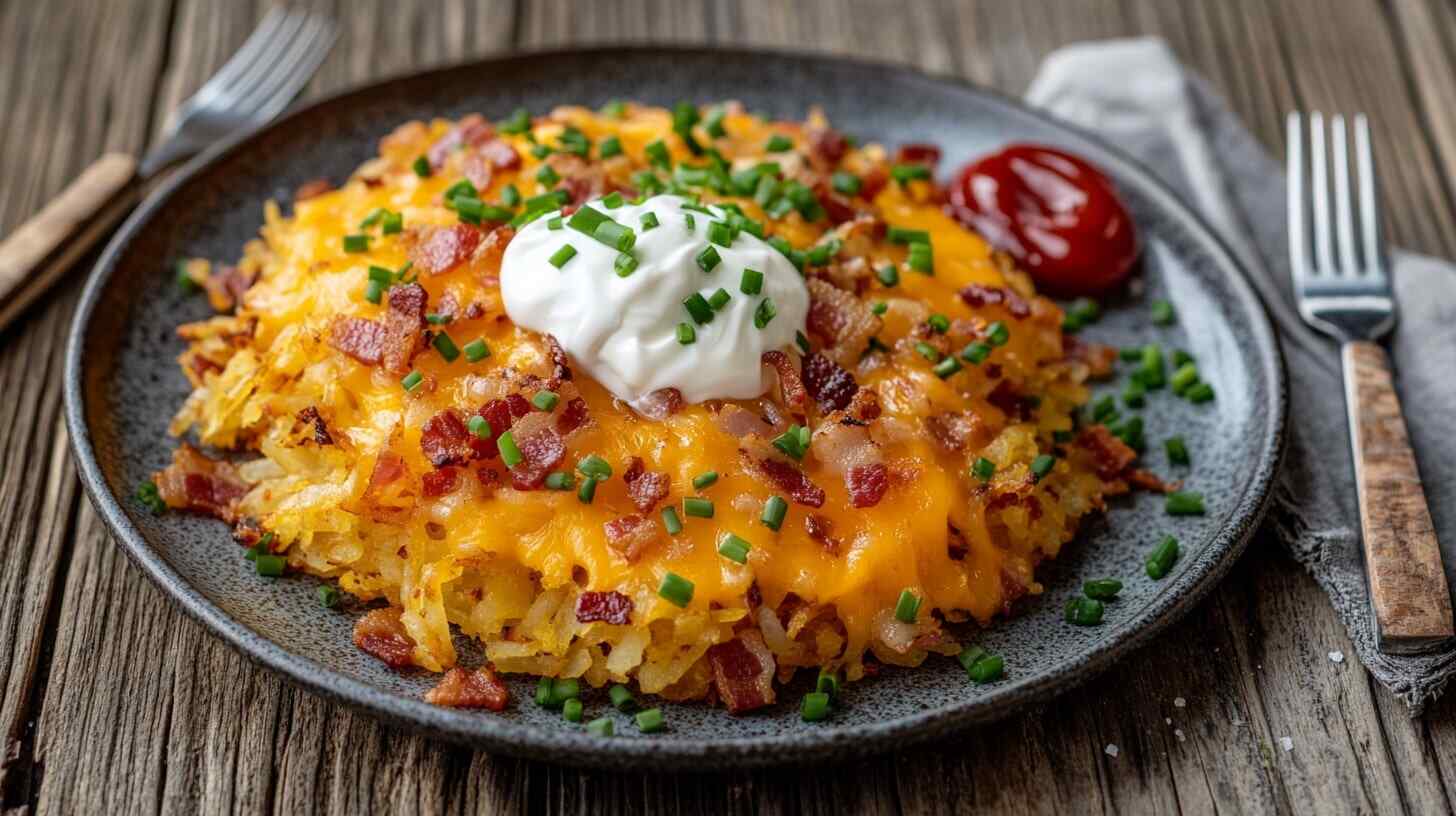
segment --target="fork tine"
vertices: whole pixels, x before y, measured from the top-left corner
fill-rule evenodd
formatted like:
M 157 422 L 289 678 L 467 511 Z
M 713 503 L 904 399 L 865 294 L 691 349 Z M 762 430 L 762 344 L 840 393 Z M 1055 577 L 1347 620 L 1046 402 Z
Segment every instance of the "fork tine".
M 1361 271 L 1361 263 L 1356 251 L 1352 211 L 1346 123 L 1344 115 L 1336 115 L 1331 119 L 1332 157 L 1334 168 L 1336 221 L 1335 225 L 1339 251 L 1339 262 L 1331 269 L 1336 275 L 1357 276 Z
M 1292 275 L 1297 282 L 1307 277 L 1310 273 L 1308 258 L 1309 238 L 1307 230 L 1308 219 L 1306 209 L 1304 139 L 1303 116 L 1297 112 L 1290 112 L 1287 118 L 1286 157 L 1287 208 L 1290 259 Z
M 262 84 L 238 102 L 238 108 L 254 118 L 269 118 L 284 108 L 310 79 L 320 62 L 326 57 L 337 34 L 337 27 L 329 20 L 314 17 L 284 53 L 277 55 L 268 82 Z
M 194 94 L 193 99 L 202 102 L 213 98 L 222 93 L 246 71 L 253 66 L 290 16 L 290 12 L 282 6 L 275 6 L 262 20 L 232 57 Z
M 1326 134 L 1323 113 L 1313 112 L 1309 118 L 1311 191 L 1316 274 L 1328 275 L 1335 273 L 1331 230 L 1328 163 L 1326 149 Z
M 1383 278 L 1385 274 L 1385 250 L 1377 204 L 1378 194 L 1368 120 L 1364 114 L 1357 114 L 1354 120 L 1356 165 L 1359 187 L 1359 207 L 1361 223 L 1362 243 L 1364 249 L 1363 268 L 1367 274 L 1375 278 Z
M 308 14 L 291 10 L 275 32 L 263 45 L 241 74 L 221 90 L 231 98 L 229 106 L 235 105 L 239 99 L 244 98 L 260 85 L 268 83 L 277 63 L 277 57 L 290 47 L 291 43 L 297 38 L 308 22 Z

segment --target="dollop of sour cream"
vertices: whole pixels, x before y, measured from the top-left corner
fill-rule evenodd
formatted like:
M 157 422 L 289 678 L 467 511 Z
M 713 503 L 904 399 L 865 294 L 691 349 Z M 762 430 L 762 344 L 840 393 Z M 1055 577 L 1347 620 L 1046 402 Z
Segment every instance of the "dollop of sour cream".
M 770 383 L 760 357 L 765 351 L 787 348 L 804 328 L 809 298 L 802 276 L 782 253 L 761 239 L 741 230 L 726 248 L 708 241 L 710 224 L 729 215 L 719 207 L 706 205 L 713 215 L 683 208 L 690 201 L 675 195 L 657 195 L 638 205 L 625 204 L 610 210 L 598 199 L 584 205 L 635 231 L 636 268 L 624 277 L 617 273 L 618 250 L 568 225 L 570 217 L 562 217 L 558 229 L 549 227 L 557 212 L 539 218 L 524 227 L 510 242 L 503 256 L 500 283 L 506 313 L 517 326 L 554 336 L 576 365 L 628 404 L 640 409 L 649 393 L 675 387 L 689 403 L 718 398 L 753 398 L 765 393 Z M 721 289 L 730 296 L 706 323 L 698 323 L 684 303 L 695 294 L 709 301 Z M 743 292 L 745 269 L 762 273 L 761 289 L 753 294 Z M 766 299 L 776 314 L 760 329 L 754 322 Z M 698 258 L 711 246 L 720 259 L 705 273 Z M 576 253 L 559 268 L 551 262 L 569 244 Z M 696 340 L 685 344 L 679 340 L 679 324 L 691 326 Z M 655 215 L 657 226 L 644 229 L 643 216 Z

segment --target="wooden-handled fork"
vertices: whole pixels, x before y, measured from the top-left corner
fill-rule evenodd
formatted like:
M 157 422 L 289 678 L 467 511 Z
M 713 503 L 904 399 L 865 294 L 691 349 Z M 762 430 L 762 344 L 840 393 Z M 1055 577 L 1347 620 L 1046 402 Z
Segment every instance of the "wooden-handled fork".
M 323 15 L 278 7 L 268 13 L 233 57 L 168 119 L 164 141 L 139 161 L 124 153 L 107 153 L 92 164 L 52 201 L 0 243 L 0 332 L 55 283 L 137 203 L 147 183 L 164 169 L 237 132 L 264 124 L 283 110 L 306 84 L 328 53 L 337 35 L 337 24 Z
M 1310 114 L 1307 138 L 1301 113 L 1291 113 L 1288 118 L 1287 165 L 1290 261 L 1300 313 L 1308 324 L 1341 341 L 1348 413 L 1366 568 L 1381 650 L 1391 653 L 1413 653 L 1439 645 L 1454 636 L 1452 604 L 1439 546 L 1410 442 L 1386 351 L 1376 343 L 1394 327 L 1395 307 L 1387 259 L 1380 229 L 1376 184 L 1368 121 L 1362 114 L 1354 118 L 1354 163 L 1358 193 L 1352 190 L 1345 117 L 1333 116 L 1327 142 L 1324 116 Z M 1333 215 L 1330 174 L 1333 170 Z

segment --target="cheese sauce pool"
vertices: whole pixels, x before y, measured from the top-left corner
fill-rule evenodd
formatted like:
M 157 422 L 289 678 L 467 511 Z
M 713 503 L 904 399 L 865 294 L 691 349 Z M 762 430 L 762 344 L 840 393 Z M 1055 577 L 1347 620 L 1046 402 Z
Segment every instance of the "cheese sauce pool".
M 750 399 L 765 393 L 770 383 L 761 360 L 763 352 L 789 347 L 804 328 L 809 296 L 801 275 L 782 253 L 758 237 L 740 231 L 726 247 L 709 241 L 710 224 L 729 215 L 713 204 L 699 208 L 681 196 L 657 195 L 638 205 L 624 204 L 611 210 L 599 199 L 584 205 L 636 233 L 631 252 L 638 265 L 624 276 L 618 273 L 619 250 L 570 226 L 571 216 L 546 215 L 525 226 L 509 244 L 501 264 L 500 287 L 507 315 L 519 326 L 554 336 L 576 365 L 625 402 L 639 408 L 654 391 L 675 387 L 689 404 L 712 399 Z M 693 299 L 696 317 L 684 302 Z

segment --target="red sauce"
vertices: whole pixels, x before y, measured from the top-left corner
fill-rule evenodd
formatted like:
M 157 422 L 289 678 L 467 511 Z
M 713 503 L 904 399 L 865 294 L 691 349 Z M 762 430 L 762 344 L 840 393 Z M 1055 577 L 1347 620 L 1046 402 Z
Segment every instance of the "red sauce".
M 950 191 L 950 208 L 954 216 L 986 237 L 993 245 L 1011 254 L 1042 290 L 1061 296 L 1100 295 L 1126 279 L 1139 252 L 1133 222 L 1108 179 L 1084 160 L 1048 146 L 1018 142 L 963 167 Z

